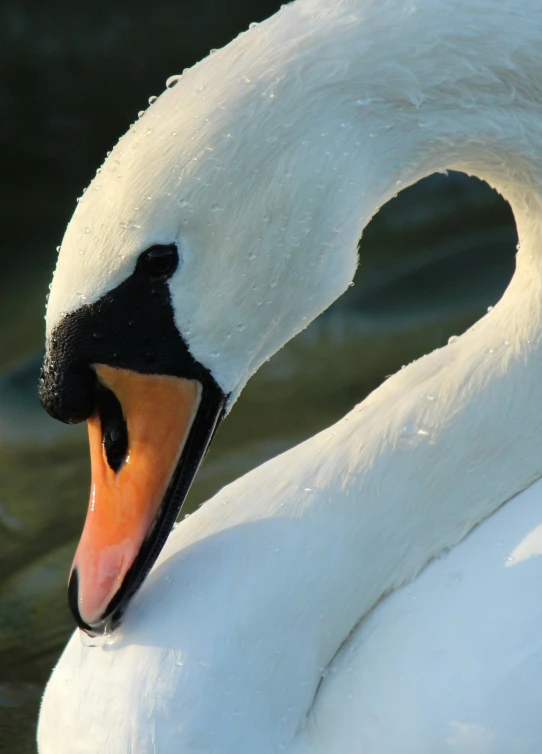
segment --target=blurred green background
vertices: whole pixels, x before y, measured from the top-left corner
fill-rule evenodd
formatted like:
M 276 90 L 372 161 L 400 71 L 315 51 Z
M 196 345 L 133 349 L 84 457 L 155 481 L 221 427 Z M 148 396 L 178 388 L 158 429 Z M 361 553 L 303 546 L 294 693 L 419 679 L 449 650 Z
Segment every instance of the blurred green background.
M 35 751 L 34 732 L 41 690 L 73 626 L 66 607 L 65 582 L 86 508 L 89 480 L 85 429 L 59 426 L 43 413 L 35 395 L 42 346 L 45 297 L 63 230 L 82 191 L 107 152 L 154 94 L 161 93 L 166 79 L 227 42 L 251 22 L 262 20 L 280 7 L 270 0 L 201 0 L 197 3 L 163 1 L 75 3 L 4 0 L 0 7 L 0 138 L 2 142 L 1 202 L 0 391 L 0 751 L 22 754 Z M 378 214 L 364 234 L 355 286 L 313 325 L 261 369 L 226 420 L 192 490 L 184 513 L 193 509 L 226 482 L 337 419 L 398 368 L 463 331 L 499 299 L 513 272 L 516 237 L 509 206 L 483 183 L 457 174 L 436 175 L 405 191 Z

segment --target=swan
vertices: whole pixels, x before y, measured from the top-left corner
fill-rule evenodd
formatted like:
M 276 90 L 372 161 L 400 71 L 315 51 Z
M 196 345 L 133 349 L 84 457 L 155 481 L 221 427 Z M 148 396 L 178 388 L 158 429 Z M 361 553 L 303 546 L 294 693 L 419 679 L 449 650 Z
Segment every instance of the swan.
M 69 581 L 69 603 L 79 627 L 69 642 L 43 694 L 38 731 L 39 753 L 328 754 L 539 753 L 542 749 L 542 650 L 540 586 L 542 575 L 542 286 L 540 249 L 542 240 L 542 6 L 535 0 L 297 0 L 168 83 L 165 90 L 113 149 L 81 198 L 63 239 L 46 312 L 47 345 L 39 391 L 46 410 L 65 422 L 88 421 L 92 466 L 90 506 Z M 257 368 L 347 289 L 355 271 L 358 239 L 371 217 L 394 193 L 430 174 L 449 168 L 477 175 L 499 191 L 512 206 L 520 240 L 515 275 L 498 305 L 458 339 L 402 369 L 334 425 L 229 485 L 169 533 L 180 505 L 217 426 Z

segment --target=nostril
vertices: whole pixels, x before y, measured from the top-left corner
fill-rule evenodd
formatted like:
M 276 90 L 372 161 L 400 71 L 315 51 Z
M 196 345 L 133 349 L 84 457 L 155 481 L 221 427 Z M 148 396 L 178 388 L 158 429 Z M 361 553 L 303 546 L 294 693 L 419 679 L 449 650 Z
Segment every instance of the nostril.
M 100 420 L 102 431 L 102 441 L 108 464 L 112 470 L 116 473 L 120 470 L 128 454 L 128 431 L 121 405 L 113 392 L 97 380 L 95 392 L 95 404 Z

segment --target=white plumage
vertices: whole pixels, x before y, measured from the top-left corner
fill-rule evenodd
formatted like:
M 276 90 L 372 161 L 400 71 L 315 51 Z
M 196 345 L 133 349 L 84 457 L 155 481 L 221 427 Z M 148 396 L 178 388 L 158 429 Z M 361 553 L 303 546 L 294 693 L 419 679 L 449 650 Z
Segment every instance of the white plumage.
M 234 399 L 257 367 L 337 297 L 353 278 L 360 232 L 381 204 L 402 188 L 439 169 L 454 168 L 483 177 L 510 201 L 521 240 L 515 276 L 499 305 L 458 340 L 403 369 L 334 426 L 228 486 L 173 532 L 158 562 L 109 644 L 89 649 L 74 635 L 53 675 L 44 697 L 39 730 L 40 752 L 264 754 L 281 751 L 299 754 L 468 754 L 538 754 L 542 749 L 541 533 L 542 359 L 540 250 L 542 214 L 542 6 L 535 0 L 374 0 L 299 0 L 184 74 L 121 139 L 79 203 L 64 239 L 49 303 L 47 324 L 49 333 L 62 315 L 116 287 L 133 269 L 138 254 L 153 243 L 178 242 L 183 261 L 170 283 L 177 325 L 195 356 Z

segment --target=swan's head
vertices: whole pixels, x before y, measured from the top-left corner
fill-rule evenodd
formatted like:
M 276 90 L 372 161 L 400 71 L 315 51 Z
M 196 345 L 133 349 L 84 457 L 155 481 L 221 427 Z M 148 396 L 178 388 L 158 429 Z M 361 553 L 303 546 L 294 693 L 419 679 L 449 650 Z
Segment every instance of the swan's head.
M 226 86 L 214 70 L 221 70 L 219 53 L 184 75 L 175 87 L 167 90 L 115 147 L 80 200 L 64 237 L 48 303 L 46 356 L 41 381 L 41 400 L 50 414 L 64 422 L 88 421 L 92 464 L 92 487 L 88 516 L 70 576 L 70 604 L 79 626 L 92 633 L 114 626 L 162 547 L 219 421 L 252 373 L 270 356 L 347 288 L 355 268 L 355 242 L 345 256 L 337 216 L 329 228 L 324 220 L 334 202 L 339 216 L 344 198 L 328 195 L 300 141 L 308 125 L 275 108 L 273 91 L 260 82 L 260 102 L 247 82 L 234 75 Z

